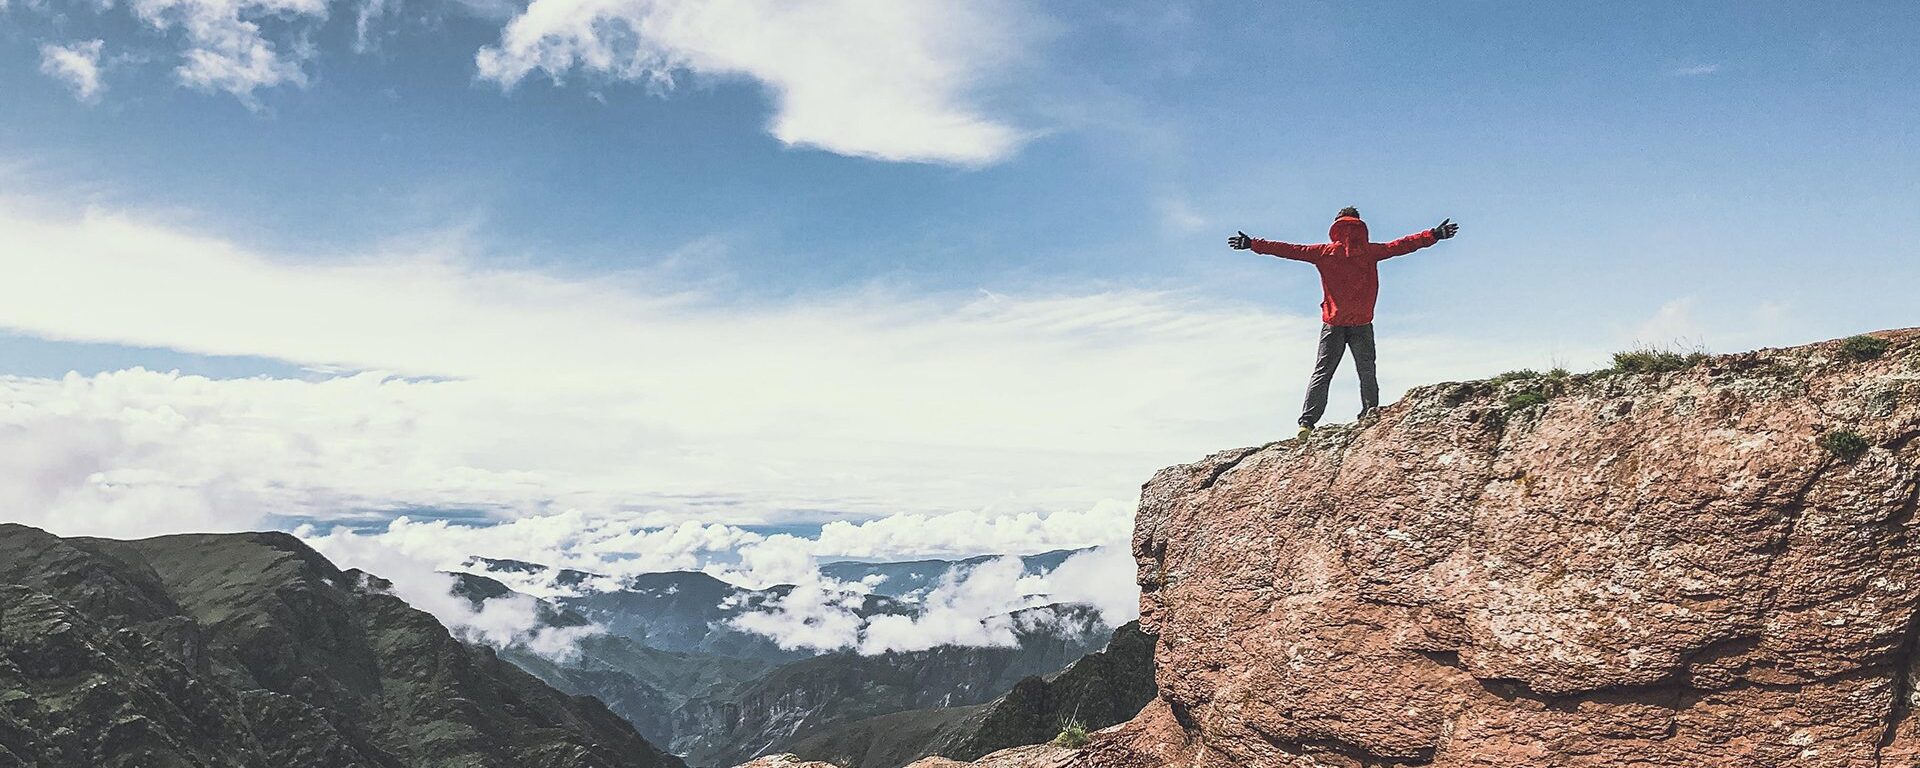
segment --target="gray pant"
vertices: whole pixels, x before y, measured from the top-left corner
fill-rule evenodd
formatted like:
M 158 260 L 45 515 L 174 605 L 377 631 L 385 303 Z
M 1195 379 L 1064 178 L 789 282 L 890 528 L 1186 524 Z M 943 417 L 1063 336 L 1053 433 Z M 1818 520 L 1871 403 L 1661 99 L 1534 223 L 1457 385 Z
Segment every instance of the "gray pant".
M 1379 389 L 1376 372 L 1376 350 L 1373 324 L 1352 326 L 1323 325 L 1319 339 L 1317 357 L 1299 423 L 1304 426 L 1316 425 L 1326 410 L 1331 380 L 1338 367 L 1347 348 L 1352 349 L 1359 378 L 1363 413 L 1379 406 Z

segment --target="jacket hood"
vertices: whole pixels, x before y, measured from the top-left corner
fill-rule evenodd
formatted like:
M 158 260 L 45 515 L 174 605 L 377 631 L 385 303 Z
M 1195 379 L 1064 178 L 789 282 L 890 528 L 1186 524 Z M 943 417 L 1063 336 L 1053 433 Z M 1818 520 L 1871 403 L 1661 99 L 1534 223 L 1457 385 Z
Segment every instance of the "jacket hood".
M 1351 246 L 1368 242 L 1369 234 L 1366 223 L 1361 218 L 1350 216 L 1343 216 L 1335 220 L 1329 229 L 1329 237 L 1334 242 Z

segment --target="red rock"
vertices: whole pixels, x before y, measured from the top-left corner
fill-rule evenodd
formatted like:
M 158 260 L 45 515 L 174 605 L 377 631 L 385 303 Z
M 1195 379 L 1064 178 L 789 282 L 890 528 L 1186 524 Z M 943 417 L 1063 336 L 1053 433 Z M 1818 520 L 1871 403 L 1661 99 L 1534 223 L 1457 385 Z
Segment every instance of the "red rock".
M 1506 394 L 1487 382 L 1417 388 L 1370 426 L 1322 430 L 1309 439 L 1231 451 L 1163 471 L 1145 486 L 1135 533 L 1144 627 L 1158 634 L 1159 703 L 1093 745 L 1082 763 L 1117 768 L 1172 766 L 1908 766 L 1920 751 L 1920 730 L 1909 713 L 1920 555 L 1913 519 L 1920 482 L 1920 329 L 1880 334 L 1895 343 L 1885 355 L 1863 363 L 1844 356 L 1837 343 L 1713 358 L 1681 372 L 1583 377 L 1544 405 L 1508 412 Z M 1841 458 L 1817 443 L 1828 430 L 1859 432 L 1874 447 L 1856 459 Z

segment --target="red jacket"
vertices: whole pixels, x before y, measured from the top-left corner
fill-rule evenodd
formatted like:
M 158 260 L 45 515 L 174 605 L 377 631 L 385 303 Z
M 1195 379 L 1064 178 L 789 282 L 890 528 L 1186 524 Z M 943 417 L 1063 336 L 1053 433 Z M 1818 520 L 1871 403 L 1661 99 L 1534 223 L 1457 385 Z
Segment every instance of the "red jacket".
M 1319 269 L 1323 285 L 1322 320 L 1327 324 L 1337 326 L 1356 326 L 1372 323 L 1379 287 L 1377 263 L 1385 259 L 1406 254 L 1435 244 L 1438 240 L 1430 230 L 1406 236 L 1387 243 L 1369 243 L 1367 225 L 1357 217 L 1340 217 L 1332 224 L 1329 235 L 1332 242 L 1315 245 L 1302 245 L 1258 239 L 1251 239 L 1251 250 L 1258 253 L 1312 263 Z

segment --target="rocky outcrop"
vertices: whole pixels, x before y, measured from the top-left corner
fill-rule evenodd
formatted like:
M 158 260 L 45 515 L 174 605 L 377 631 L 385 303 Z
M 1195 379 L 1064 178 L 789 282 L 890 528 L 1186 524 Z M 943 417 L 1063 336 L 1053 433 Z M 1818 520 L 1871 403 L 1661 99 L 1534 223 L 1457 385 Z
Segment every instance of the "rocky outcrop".
M 173 536 L 134 541 L 58 537 L 23 525 L 0 524 L 0 766 L 126 766 L 407 768 L 437 766 L 680 768 L 682 762 L 658 750 L 596 700 L 563 695 L 483 649 L 460 642 L 432 617 L 387 594 L 378 578 L 340 570 L 290 535 L 274 533 Z
M 1675 363 L 1682 371 L 1520 377 L 1418 388 L 1369 425 L 1321 430 L 1307 439 L 1225 452 L 1160 472 L 1145 487 L 1134 534 L 1145 629 L 1158 633 L 1158 700 L 1130 724 L 1099 736 L 1078 764 L 1117 768 L 1264 766 L 1822 766 L 1910 766 L 1920 759 L 1920 724 L 1914 716 L 1920 586 L 1920 329 L 1877 334 L 1886 344 L 1836 342 Z

